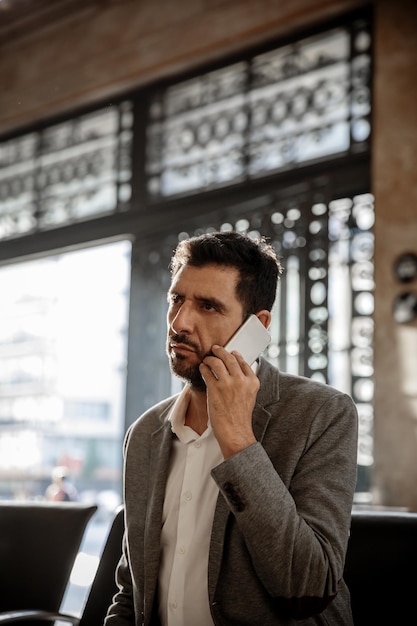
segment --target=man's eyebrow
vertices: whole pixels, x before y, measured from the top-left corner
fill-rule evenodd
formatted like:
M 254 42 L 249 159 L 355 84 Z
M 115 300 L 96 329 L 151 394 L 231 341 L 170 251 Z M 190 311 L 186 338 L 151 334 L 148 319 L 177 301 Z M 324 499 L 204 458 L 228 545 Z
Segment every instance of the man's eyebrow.
M 167 292 L 167 299 L 169 300 L 171 297 L 181 295 L 176 289 L 169 289 Z
M 195 298 L 198 302 L 211 305 L 219 311 L 221 312 L 225 311 L 227 307 L 226 307 L 224 303 L 215 297 L 211 296 L 196 296 Z

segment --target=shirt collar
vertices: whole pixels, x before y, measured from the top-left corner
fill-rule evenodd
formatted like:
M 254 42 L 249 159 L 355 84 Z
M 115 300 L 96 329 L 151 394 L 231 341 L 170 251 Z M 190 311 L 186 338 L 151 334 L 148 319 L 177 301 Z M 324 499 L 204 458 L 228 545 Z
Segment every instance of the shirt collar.
M 171 428 L 174 433 L 182 443 L 188 443 L 207 436 L 212 432 L 210 421 L 208 421 L 207 428 L 200 437 L 194 430 L 185 424 L 185 418 L 190 399 L 191 391 L 189 385 L 185 385 L 183 389 L 177 398 L 169 414 L 168 419 L 171 424 Z

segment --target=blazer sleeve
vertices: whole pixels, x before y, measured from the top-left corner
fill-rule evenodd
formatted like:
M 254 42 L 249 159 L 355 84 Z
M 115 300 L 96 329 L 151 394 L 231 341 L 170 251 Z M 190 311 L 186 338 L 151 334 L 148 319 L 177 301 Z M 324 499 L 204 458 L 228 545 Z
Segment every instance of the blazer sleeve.
M 282 426 L 283 419 L 271 418 L 262 443 L 258 442 L 223 462 L 212 470 L 212 475 L 236 520 L 257 576 L 270 596 L 283 602 L 291 615 L 299 619 L 321 612 L 335 597 L 342 577 L 350 525 L 351 509 L 356 481 L 357 437 L 357 412 L 354 404 L 349 396 L 335 390 L 324 394 L 324 398 L 306 402 L 298 408 L 299 420 L 285 430 Z
M 133 597 L 132 582 L 127 558 L 126 541 L 125 536 L 123 539 L 123 553 L 116 569 L 116 580 L 118 589 L 108 610 L 104 626 L 130 626 L 135 623 L 135 618 L 133 602 Z

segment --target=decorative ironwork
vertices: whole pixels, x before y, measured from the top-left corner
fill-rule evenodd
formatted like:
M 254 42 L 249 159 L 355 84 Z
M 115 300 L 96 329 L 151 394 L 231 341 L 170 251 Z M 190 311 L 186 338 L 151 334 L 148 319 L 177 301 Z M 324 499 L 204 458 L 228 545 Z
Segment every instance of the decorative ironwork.
M 373 293 L 374 287 L 373 262 L 374 238 L 373 234 L 374 216 L 373 198 L 371 194 L 365 194 L 351 198 L 344 198 L 329 203 L 329 280 L 332 297 L 329 303 L 330 322 L 329 329 L 330 378 L 335 386 L 352 395 L 357 404 L 359 416 L 359 438 L 358 461 L 360 465 L 371 465 L 373 461 L 373 441 L 372 437 L 373 417 L 373 320 L 374 302 Z
M 31 133 L 0 144 L 0 239 L 15 237 L 104 215 L 128 208 L 131 192 L 131 151 L 133 114 L 128 101 L 49 127 L 42 131 Z
M 148 209 L 156 201 L 223 188 L 314 163 L 326 162 L 369 149 L 371 100 L 370 91 L 371 39 L 368 21 L 359 19 L 353 23 L 241 61 L 165 88 L 154 88 L 149 103 L 145 164 Z M 273 312 L 272 341 L 265 356 L 283 370 L 307 376 L 328 383 L 354 396 L 360 415 L 359 465 L 366 466 L 372 464 L 373 382 L 373 200 L 370 194 L 329 199 L 331 185 L 319 180 L 311 186 L 299 179 L 298 191 L 280 189 L 221 212 L 217 222 L 201 226 L 202 218 L 190 212 L 190 232 L 174 233 L 164 239 L 142 245 L 140 264 L 144 274 L 141 297 L 157 305 L 150 308 L 143 334 L 154 345 L 162 321 L 154 316 L 154 310 L 162 311 L 169 279 L 168 262 L 179 238 L 213 229 L 230 230 L 268 237 L 282 259 L 286 275 L 279 288 Z M 127 101 L 0 144 L 0 241 L 130 209 L 131 196 L 133 113 L 131 102 Z
M 191 230 L 171 235 L 158 243 L 158 249 L 150 247 L 146 254 L 144 272 L 158 284 L 162 295 L 169 285 L 169 259 L 178 241 L 186 237 L 214 230 L 236 230 L 256 238 L 261 234 L 270 240 L 282 262 L 285 274 L 279 286 L 271 327 L 272 341 L 266 352 L 266 357 L 283 371 L 304 375 L 331 385 L 351 395 L 357 403 L 359 415 L 359 438 L 358 463 L 367 467 L 373 463 L 373 349 L 373 235 L 374 211 L 372 194 L 338 198 L 329 202 L 325 200 L 325 193 L 316 190 L 286 197 L 281 194 L 267 197 L 261 207 L 259 199 L 245 203 L 245 208 L 231 220 L 207 224 Z
M 154 199 L 205 190 L 232 184 L 252 178 L 367 148 L 370 136 L 370 49 L 371 39 L 368 24 L 361 20 L 353 24 L 351 28 L 338 28 L 259 55 L 252 58 L 174 85 L 154 94 L 149 107 L 150 122 L 147 140 L 147 182 L 149 196 Z

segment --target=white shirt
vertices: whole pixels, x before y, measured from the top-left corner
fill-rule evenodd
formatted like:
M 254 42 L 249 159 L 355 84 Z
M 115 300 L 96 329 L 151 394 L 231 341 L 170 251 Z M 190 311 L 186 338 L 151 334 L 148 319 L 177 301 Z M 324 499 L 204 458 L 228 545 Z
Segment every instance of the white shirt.
M 211 532 L 218 492 L 218 488 L 210 473 L 211 469 L 224 460 L 218 443 L 213 434 L 210 422 L 201 437 L 192 429 L 184 424 L 186 412 L 189 402 L 190 387 L 186 386 L 181 393 L 171 411 L 170 418 L 172 430 L 177 436 L 174 442 L 164 501 L 161 537 L 161 562 L 159 576 L 159 614 L 162 626 L 213 626 L 208 597 L 208 561 Z

